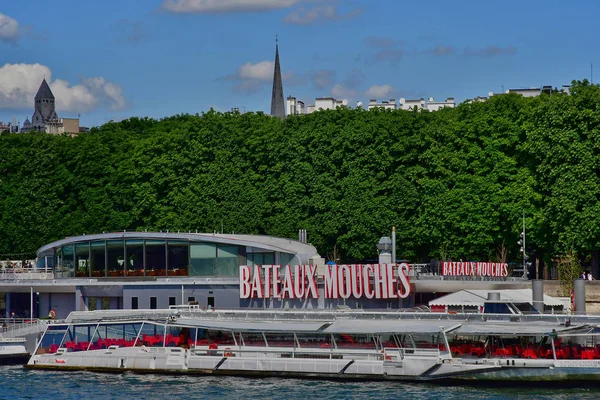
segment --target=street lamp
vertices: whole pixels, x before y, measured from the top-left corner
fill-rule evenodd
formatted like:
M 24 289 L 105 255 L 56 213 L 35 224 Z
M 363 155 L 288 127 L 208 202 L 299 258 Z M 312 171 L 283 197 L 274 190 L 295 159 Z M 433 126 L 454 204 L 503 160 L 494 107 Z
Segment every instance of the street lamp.
M 521 247 L 520 246 L 520 251 L 522 254 L 523 263 L 522 261 L 523 268 L 523 277 L 526 277 L 528 273 L 527 268 L 528 265 L 527 260 L 529 258 L 527 254 L 526 253 L 526 237 L 525 218 L 525 214 L 523 211 L 523 216 L 522 220 L 523 224 L 522 231 L 518 243 Z

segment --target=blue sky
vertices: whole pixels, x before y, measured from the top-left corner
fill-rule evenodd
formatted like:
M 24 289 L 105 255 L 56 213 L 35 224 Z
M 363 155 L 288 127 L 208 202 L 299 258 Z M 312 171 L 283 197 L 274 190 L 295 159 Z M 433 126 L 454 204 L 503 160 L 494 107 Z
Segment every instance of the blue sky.
M 275 35 L 279 36 L 281 64 L 284 75 L 284 96 L 292 95 L 311 105 L 316 97 L 348 98 L 350 105 L 375 97 L 379 99 L 434 97 L 439 100 L 454 96 L 458 101 L 512 88 L 567 84 L 574 79 L 590 78 L 590 63 L 596 64 L 600 81 L 599 43 L 595 27 L 600 11 L 600 2 L 589 0 L 470 1 L 320 0 L 55 0 L 0 1 L 0 121 L 23 120 L 33 114 L 33 96 L 45 76 L 57 98 L 57 112 L 62 118 L 81 115 L 82 125 L 91 126 L 134 116 L 159 118 L 179 113 L 197 113 L 213 108 L 223 111 L 236 107 L 250 111 L 269 111 Z

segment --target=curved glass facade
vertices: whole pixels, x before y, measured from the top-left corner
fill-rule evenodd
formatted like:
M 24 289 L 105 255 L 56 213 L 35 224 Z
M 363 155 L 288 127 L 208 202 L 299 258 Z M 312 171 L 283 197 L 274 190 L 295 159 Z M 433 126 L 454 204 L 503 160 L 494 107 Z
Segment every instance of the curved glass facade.
M 209 276 L 238 277 L 238 265 L 284 264 L 291 263 L 296 258 L 294 254 L 266 250 L 252 247 L 206 242 L 192 242 L 187 240 L 127 238 L 121 239 L 94 240 L 72 243 L 54 248 L 54 257 L 46 256 L 40 259 L 40 267 L 54 267 L 55 278 L 96 277 L 121 278 L 147 276 L 161 277 L 180 276 Z

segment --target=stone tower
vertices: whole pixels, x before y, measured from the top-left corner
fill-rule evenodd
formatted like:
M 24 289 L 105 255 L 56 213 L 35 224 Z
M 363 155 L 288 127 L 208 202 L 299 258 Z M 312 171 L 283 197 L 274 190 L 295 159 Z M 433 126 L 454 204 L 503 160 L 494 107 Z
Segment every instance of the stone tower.
M 45 131 L 46 125 L 49 121 L 58 119 L 55 109 L 55 98 L 45 79 L 44 79 L 35 97 L 35 108 L 31 123 L 33 129 L 40 131 Z
M 283 92 L 282 80 L 281 73 L 278 50 L 278 41 L 276 38 L 276 49 L 274 70 L 273 85 L 272 93 L 271 112 L 270 114 L 283 120 L 285 117 L 285 106 Z

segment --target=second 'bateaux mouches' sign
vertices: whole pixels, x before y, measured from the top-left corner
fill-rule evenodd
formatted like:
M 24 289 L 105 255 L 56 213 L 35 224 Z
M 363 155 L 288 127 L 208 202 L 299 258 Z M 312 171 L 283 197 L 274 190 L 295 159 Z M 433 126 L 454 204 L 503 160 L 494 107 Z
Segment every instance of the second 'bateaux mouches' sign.
M 458 262 L 444 261 L 442 265 L 442 275 L 447 276 L 469 276 L 508 277 L 508 263 L 478 262 Z
M 323 276 L 324 298 L 335 299 L 341 298 L 394 299 L 408 297 L 411 290 L 408 276 L 409 266 L 406 262 L 399 264 L 377 264 L 327 265 Z M 240 298 L 244 299 L 251 298 L 299 299 L 306 298 L 320 298 L 317 282 L 317 267 L 313 265 L 258 265 L 252 266 L 244 265 L 239 267 Z

